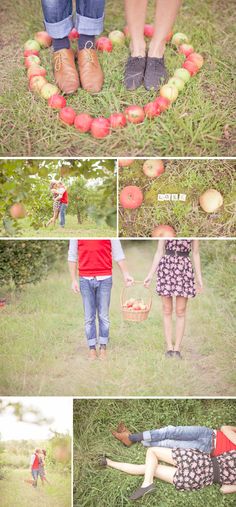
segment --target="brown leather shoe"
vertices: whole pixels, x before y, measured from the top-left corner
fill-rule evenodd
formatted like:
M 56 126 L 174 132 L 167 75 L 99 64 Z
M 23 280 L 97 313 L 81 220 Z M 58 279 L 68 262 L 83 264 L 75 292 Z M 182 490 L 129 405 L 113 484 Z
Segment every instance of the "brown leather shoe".
M 128 438 L 131 433 L 127 431 L 121 433 L 113 431 L 112 434 L 115 438 L 122 442 L 125 446 L 129 447 L 134 443 Z
M 103 73 L 99 62 L 97 54 L 95 49 L 91 48 L 85 48 L 78 51 L 78 63 L 80 79 L 81 84 L 82 88 L 91 93 L 97 93 L 101 91 L 103 85 L 104 79 Z
M 92 361 L 96 360 L 97 358 L 97 353 L 96 349 L 90 349 L 89 352 L 89 360 Z
M 127 428 L 123 422 L 120 422 L 117 427 L 116 431 L 119 433 L 125 432 L 129 432 L 128 428 Z
M 99 352 L 99 359 L 102 360 L 106 360 L 107 358 L 107 350 L 105 348 L 101 348 Z
M 79 85 L 79 78 L 75 63 L 74 53 L 72 49 L 66 49 L 66 48 L 55 52 L 53 55 L 54 75 L 56 83 L 63 93 L 68 94 L 72 94 L 78 89 Z

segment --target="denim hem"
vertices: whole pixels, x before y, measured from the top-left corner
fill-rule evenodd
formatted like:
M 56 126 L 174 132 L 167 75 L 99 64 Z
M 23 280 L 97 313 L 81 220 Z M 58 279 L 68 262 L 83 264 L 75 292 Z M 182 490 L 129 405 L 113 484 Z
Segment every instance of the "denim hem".
M 98 341 L 100 345 L 107 345 L 109 340 L 109 337 L 99 337 Z
M 96 346 L 97 344 L 97 340 L 96 338 L 92 338 L 94 339 L 87 338 L 88 346 Z
M 75 24 L 77 31 L 78 29 L 79 34 L 90 35 L 98 35 L 103 31 L 104 19 L 104 15 L 100 18 L 94 19 L 96 18 L 91 18 L 79 15 L 80 14 L 76 13 L 76 24 Z
M 56 23 L 50 23 L 45 20 L 44 19 L 45 28 L 47 32 L 52 38 L 59 39 L 63 38 L 69 35 L 69 34 L 73 27 L 73 16 L 71 13 L 71 15 L 64 19 Z
M 151 435 L 150 431 L 144 431 L 143 434 L 143 440 L 146 441 L 146 440 L 151 441 Z

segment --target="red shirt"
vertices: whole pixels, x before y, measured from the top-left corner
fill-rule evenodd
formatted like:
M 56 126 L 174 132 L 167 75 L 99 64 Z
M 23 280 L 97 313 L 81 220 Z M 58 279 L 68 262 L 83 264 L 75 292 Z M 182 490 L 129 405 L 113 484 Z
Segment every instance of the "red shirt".
M 39 459 L 38 455 L 35 454 L 35 458 L 32 466 L 32 469 L 38 469 L 39 467 Z
M 236 450 L 236 445 L 226 437 L 222 431 L 218 430 L 216 433 L 216 447 L 214 451 L 212 452 L 212 456 L 217 456 L 224 453 L 232 450 Z
M 60 201 L 62 203 L 68 204 L 68 192 L 65 190 Z
M 112 249 L 110 240 L 78 240 L 78 253 L 79 257 L 78 261 L 79 271 L 79 276 L 85 277 L 106 276 L 112 276 Z

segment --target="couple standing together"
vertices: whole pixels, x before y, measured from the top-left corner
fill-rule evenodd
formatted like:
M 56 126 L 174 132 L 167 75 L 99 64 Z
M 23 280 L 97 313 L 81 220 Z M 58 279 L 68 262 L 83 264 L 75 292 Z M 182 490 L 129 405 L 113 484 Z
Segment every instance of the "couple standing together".
M 37 487 L 38 478 L 40 477 L 41 479 L 42 485 L 44 485 L 44 481 L 48 482 L 47 478 L 46 477 L 45 468 L 46 450 L 43 449 L 41 450 L 37 448 L 31 456 L 30 463 L 30 468 L 31 474 L 33 478 L 33 481 L 30 481 L 33 487 Z
M 89 358 L 93 360 L 97 358 L 97 345 L 98 345 L 100 359 L 105 359 L 107 354 L 107 346 L 109 339 L 109 312 L 112 284 L 112 260 L 116 261 L 122 273 L 126 287 L 134 284 L 134 278 L 130 275 L 123 250 L 119 239 L 113 240 L 70 240 L 68 260 L 72 283 L 72 289 L 76 294 L 81 293 L 83 301 L 85 321 L 85 332 L 89 349 Z M 198 240 L 160 240 L 150 269 L 144 281 L 144 287 L 149 287 L 155 273 L 157 274 L 156 292 L 162 299 L 164 330 L 166 342 L 166 358 L 181 358 L 180 348 L 185 329 L 186 313 L 188 299 L 195 297 L 197 292 L 201 292 L 203 287 L 202 280 L 199 247 Z M 175 311 L 176 318 L 175 340 L 173 339 L 172 328 L 173 301 L 176 297 Z M 194 270 L 190 258 L 191 250 Z M 96 322 L 98 316 L 98 333 Z
M 42 5 L 45 27 L 48 33 L 52 37 L 54 77 L 59 88 L 66 94 L 74 93 L 80 86 L 90 93 L 97 93 L 101 91 L 104 80 L 104 75 L 97 56 L 95 42 L 95 36 L 100 34 L 103 30 L 105 0 L 76 0 L 76 9 L 75 18 L 73 15 L 72 0 L 42 0 Z M 164 55 L 167 37 L 173 26 L 182 0 L 157 0 L 154 24 L 154 33 L 147 50 L 144 35 L 144 29 L 148 0 L 125 0 L 125 12 L 130 38 L 130 55 L 126 63 L 124 81 L 126 88 L 130 90 L 134 90 L 143 84 L 147 90 L 153 89 L 157 90 L 162 82 L 168 77 L 164 61 Z M 69 34 L 74 26 L 80 34 L 78 42 L 77 60 L 78 66 L 77 70 L 74 53 L 70 46 Z M 116 10 L 114 1 L 114 15 Z
M 47 222 L 46 227 L 52 224 L 54 227 L 59 216 L 59 222 L 61 227 L 64 228 L 65 224 L 66 211 L 67 209 L 69 200 L 68 199 L 68 193 L 66 188 L 63 183 L 62 183 L 58 181 L 51 181 L 50 186 L 50 190 L 52 194 L 53 202 L 53 215 L 51 219 Z

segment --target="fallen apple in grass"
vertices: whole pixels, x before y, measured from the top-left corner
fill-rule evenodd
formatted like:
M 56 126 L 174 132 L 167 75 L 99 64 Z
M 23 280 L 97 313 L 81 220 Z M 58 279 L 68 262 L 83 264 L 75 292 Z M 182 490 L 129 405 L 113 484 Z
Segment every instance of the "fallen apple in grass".
M 149 38 L 152 38 L 154 34 L 154 25 L 150 24 L 145 24 L 144 27 L 144 35 Z
M 49 83 L 45 83 L 40 90 L 40 95 L 46 100 L 47 100 L 54 95 L 58 94 L 59 92 L 59 90 L 57 86 Z
M 134 159 L 118 159 L 118 166 L 121 167 L 127 167 L 131 165 L 134 161 Z
M 169 108 L 170 108 L 171 104 L 171 102 L 165 97 L 160 96 L 156 98 L 154 102 L 158 107 L 161 113 L 162 112 L 163 112 Z
M 139 124 L 139 123 L 143 122 L 143 121 L 145 117 L 144 109 L 140 106 L 136 105 L 131 105 L 126 108 L 124 112 L 125 115 L 127 120 L 128 121 L 135 124 Z
M 198 68 L 199 69 L 203 66 L 204 62 L 204 60 L 201 54 L 194 52 L 192 53 L 191 53 L 187 60 L 193 62 Z
M 105 36 L 98 38 L 96 42 L 96 48 L 100 51 L 111 52 L 113 47 L 112 44 L 111 40 L 107 37 L 103 37 Z
M 73 108 L 67 106 L 67 107 L 62 108 L 59 113 L 59 119 L 65 124 L 69 125 L 73 125 L 76 115 L 76 113 Z
M 194 76 L 199 70 L 198 66 L 193 62 L 188 59 L 186 59 L 182 66 L 184 69 L 188 70 L 191 76 Z
M 153 118 L 159 116 L 161 112 L 159 107 L 155 100 L 154 102 L 150 102 L 144 106 L 144 108 L 145 116 L 148 118 Z
M 109 118 L 111 127 L 112 128 L 116 129 L 117 128 L 121 128 L 125 126 L 127 122 L 126 123 L 126 118 L 124 114 L 122 113 L 112 113 Z
M 35 64 L 41 65 L 40 64 L 40 58 L 38 56 L 34 55 L 31 55 L 25 58 L 25 67 L 28 68 L 32 65 Z
M 45 77 L 46 75 L 46 69 L 40 65 L 34 64 L 28 68 L 27 74 L 29 81 L 32 77 L 36 76 L 40 76 Z
M 183 33 L 179 32 L 174 34 L 171 41 L 173 45 L 174 45 L 178 47 L 183 44 L 186 43 L 188 43 L 188 37 Z
M 40 93 L 41 88 L 47 83 L 47 80 L 42 76 L 34 76 L 30 79 L 29 84 L 29 89 L 34 92 L 39 93 Z
M 176 86 L 167 84 L 160 88 L 160 94 L 161 96 L 166 98 L 167 99 L 172 103 L 173 102 L 177 99 L 178 95 L 178 90 Z
M 212 213 L 218 210 L 223 204 L 223 197 L 220 192 L 214 189 L 209 189 L 206 191 L 200 196 L 199 201 L 201 207 L 204 211 L 208 213 Z
M 29 39 L 24 45 L 24 49 L 25 51 L 29 50 L 33 50 L 39 52 L 40 50 L 40 45 L 37 41 L 33 39 Z
M 185 85 L 185 82 L 180 78 L 175 76 L 175 77 L 170 78 L 167 84 L 171 86 L 175 86 L 178 90 L 178 91 L 182 91 Z
M 27 57 L 32 55 L 39 56 L 39 51 L 37 50 L 24 50 L 24 57 L 27 58 Z
M 54 109 L 60 109 L 64 107 L 66 107 L 66 100 L 63 96 L 56 93 L 49 97 L 48 102 L 48 106 Z
M 101 139 L 109 135 L 110 133 L 110 124 L 109 120 L 103 117 L 99 117 L 94 119 L 93 120 L 91 126 L 91 135 L 95 138 Z
M 40 31 L 35 34 L 34 39 L 39 43 L 40 47 L 45 48 L 47 48 L 51 46 L 52 44 L 52 37 L 45 31 Z
M 125 40 L 125 36 L 124 33 L 119 30 L 114 30 L 109 33 L 108 37 L 114 46 L 118 45 L 124 45 Z
M 158 177 L 165 172 L 165 169 L 163 161 L 159 159 L 148 159 L 150 160 L 146 160 L 143 165 L 143 170 L 144 174 L 150 178 L 153 178 Z
M 74 27 L 69 34 L 68 37 L 71 40 L 75 40 L 79 38 L 79 34 L 77 30 Z
M 25 218 L 26 214 L 26 211 L 24 205 L 21 203 L 14 203 L 10 208 L 10 214 L 12 218 L 16 219 Z
M 181 54 L 185 55 L 187 57 L 192 53 L 194 52 L 194 49 L 192 45 L 188 44 L 181 44 L 178 49 L 178 52 Z
M 89 114 L 85 113 L 80 113 L 75 117 L 74 124 L 75 128 L 80 132 L 85 133 L 90 131 L 93 119 Z
M 168 225 L 160 224 L 162 225 L 155 226 L 153 230 L 152 231 L 151 236 L 156 238 L 163 237 L 169 237 L 171 238 L 176 236 L 176 233 L 173 227 Z
M 141 206 L 143 201 L 143 193 L 142 191 L 139 187 L 130 185 L 123 188 L 120 194 L 120 203 L 124 209 L 135 209 Z
M 191 75 L 189 71 L 187 69 L 183 68 L 177 68 L 174 73 L 174 77 L 176 77 L 182 79 L 185 83 L 189 81 L 191 77 Z

